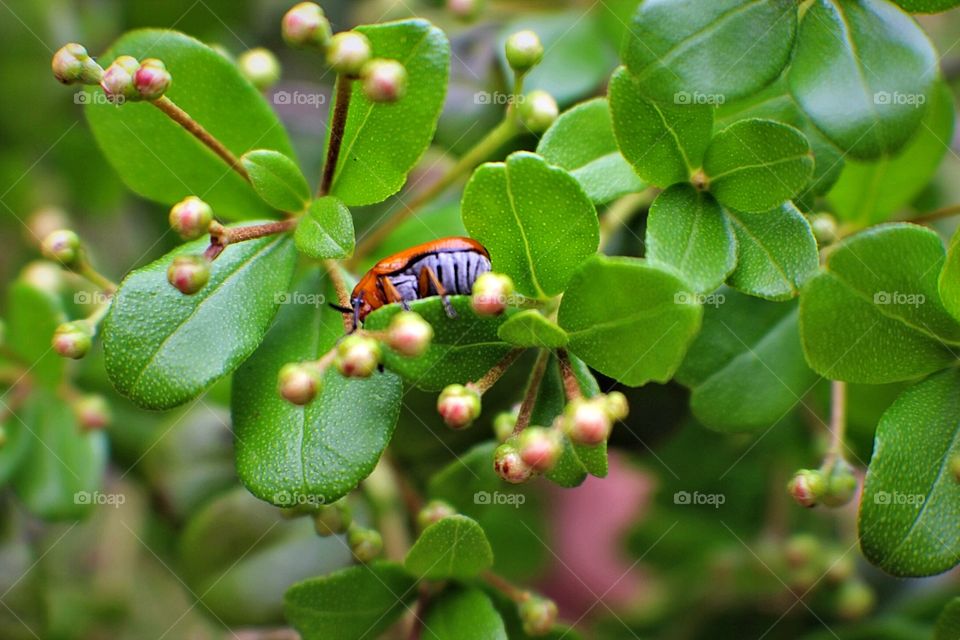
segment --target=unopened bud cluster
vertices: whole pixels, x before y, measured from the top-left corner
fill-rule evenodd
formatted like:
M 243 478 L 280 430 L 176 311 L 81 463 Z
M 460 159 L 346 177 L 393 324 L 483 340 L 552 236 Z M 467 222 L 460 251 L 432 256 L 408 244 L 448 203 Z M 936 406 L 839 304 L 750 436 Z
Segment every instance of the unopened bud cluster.
M 802 469 L 795 474 L 788 484 L 788 491 L 791 496 L 799 505 L 810 508 L 820 504 L 830 507 L 840 507 L 850 502 L 856 492 L 858 485 L 858 481 L 853 469 L 843 458 L 837 460 L 827 469 Z
M 479 416 L 481 412 L 481 394 L 473 385 L 452 384 L 447 386 L 438 397 L 437 409 L 445 424 L 451 428 L 457 430 L 469 427 Z
M 475 281 L 472 288 L 471 306 L 475 313 L 484 316 L 496 316 L 505 312 L 515 292 L 514 283 L 508 275 L 488 272 L 480 275 Z

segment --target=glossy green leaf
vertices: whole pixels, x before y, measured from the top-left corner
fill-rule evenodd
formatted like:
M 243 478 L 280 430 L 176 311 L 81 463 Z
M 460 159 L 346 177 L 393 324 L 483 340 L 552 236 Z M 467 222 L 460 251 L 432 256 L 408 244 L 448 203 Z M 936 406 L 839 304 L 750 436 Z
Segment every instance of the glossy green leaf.
M 454 579 L 462 580 L 471 578 L 490 568 L 493 563 L 493 552 L 483 530 L 475 520 L 463 515 L 452 515 L 432 524 L 423 531 L 405 558 L 404 565 L 410 573 L 420 578 L 433 580 Z
M 776 79 L 789 60 L 797 30 L 797 5 L 792 0 L 715 0 L 705 3 L 700 0 L 647 0 L 641 3 L 633 20 L 623 53 L 625 63 L 648 95 L 662 102 L 678 100 L 711 100 L 715 103 L 754 93 Z
M 99 145 L 117 173 L 131 189 L 140 195 L 164 204 L 172 204 L 189 195 L 199 196 L 212 205 L 218 217 L 229 220 L 246 219 L 275 215 L 275 211 L 264 203 L 241 177 L 195 138 L 149 103 L 128 103 L 119 107 L 106 103 L 98 88 L 85 105 L 86 116 Z M 176 31 L 145 29 L 130 32 L 119 39 L 98 61 L 106 67 L 117 55 L 131 55 L 140 59 L 152 57 L 163 60 L 174 80 L 166 95 L 238 157 L 254 149 L 271 149 L 293 158 L 293 152 L 283 127 L 260 93 L 241 75 L 232 61 L 199 41 Z
M 55 388 L 62 383 L 65 360 L 54 351 L 51 345 L 53 335 L 57 327 L 67 319 L 61 301 L 50 293 L 39 289 L 27 282 L 19 280 L 11 284 L 7 294 L 7 319 L 4 343 L 28 365 L 31 378 L 48 388 Z
M 873 456 L 868 469 L 861 506 L 859 527 L 861 548 L 868 559 L 889 573 L 899 576 L 923 576 L 944 572 L 960 562 L 960 534 L 956 525 L 960 517 L 960 485 L 950 471 L 951 460 L 960 453 L 960 372 L 952 369 L 938 374 L 906 390 L 885 413 L 878 426 Z
M 948 603 L 938 618 L 934 640 L 956 640 L 960 635 L 960 597 L 956 597 Z
M 300 582 L 289 589 L 285 597 L 285 613 L 304 640 L 359 640 L 376 637 L 394 623 L 416 598 L 416 582 L 396 563 L 376 562 L 368 565 L 350 567 L 325 576 Z
M 588 261 L 574 276 L 560 304 L 558 322 L 570 335 L 569 350 L 593 368 L 629 386 L 639 386 L 651 381 L 665 382 L 670 379 L 682 360 L 689 344 L 699 329 L 702 312 L 696 296 L 687 291 L 687 287 L 675 274 L 641 260 L 598 256 Z
M 566 170 L 577 180 L 595 204 L 602 204 L 627 194 L 641 191 L 645 186 L 621 154 L 614 137 L 611 113 L 606 99 L 599 98 L 581 104 L 562 114 L 544 135 L 537 148 L 537 153 L 542 156 L 550 163 Z
M 103 328 L 106 370 L 116 388 L 142 407 L 153 409 L 171 408 L 194 398 L 215 381 L 236 368 L 256 349 L 266 332 L 292 277 L 296 253 L 291 240 L 285 235 L 249 241 L 230 246 L 211 264 L 210 281 L 193 296 L 185 296 L 167 282 L 166 272 L 171 260 L 176 255 L 201 253 L 208 240 L 204 238 L 184 245 L 156 261 L 129 274 L 121 284 Z
M 478 588 L 447 591 L 431 606 L 425 618 L 422 637 L 426 640 L 461 640 L 467 638 L 474 640 L 508 640 L 504 622 L 488 596 Z
M 352 215 L 349 209 L 337 197 L 327 196 L 315 200 L 310 204 L 307 212 L 299 222 L 294 236 L 296 247 L 303 254 L 316 259 L 333 259 L 344 258 L 352 255 L 355 244 L 355 238 Z
M 708 293 L 721 285 L 737 264 L 737 242 L 731 225 L 720 206 L 711 194 L 697 190 L 688 183 L 674 185 L 659 195 L 650 208 L 645 236 L 646 258 L 652 263 L 664 264 L 676 270 L 695 293 Z
M 561 348 L 567 344 L 568 338 L 565 332 L 555 323 L 536 310 L 531 309 L 518 312 L 506 320 L 498 330 L 498 336 L 505 342 L 520 347 Z
M 288 297 L 287 301 L 260 347 L 234 375 L 231 408 L 236 439 L 237 470 L 243 483 L 258 498 L 283 507 L 303 502 L 329 503 L 345 495 L 372 471 L 391 437 L 399 415 L 402 387 L 400 379 L 390 372 L 376 373 L 368 379 L 344 378 L 333 366 L 325 372 L 317 398 L 303 408 L 282 400 L 277 391 L 277 375 L 285 363 L 317 360 L 331 349 L 344 332 L 342 315 L 327 306 L 326 301 L 335 299 L 333 290 L 317 276 L 306 278 Z
M 725 206 L 744 211 L 767 211 L 796 196 L 808 183 L 813 174 L 814 160 L 810 146 L 804 135 L 793 127 L 769 120 L 752 119 L 739 121 L 715 135 L 706 152 L 703 167 L 709 181 L 710 192 Z
M 359 81 L 355 81 L 338 163 L 330 192 L 351 207 L 381 202 L 401 189 L 409 172 L 417 163 L 431 142 L 445 99 L 450 62 L 450 46 L 443 32 L 425 20 L 415 19 L 381 24 L 357 27 L 371 41 L 374 57 L 394 59 L 404 64 L 408 74 L 408 88 L 405 96 L 395 104 L 374 103 L 366 98 Z
M 937 278 L 944 261 L 944 249 L 937 233 L 925 228 L 907 224 L 889 224 L 872 228 L 847 240 L 829 255 L 825 268 L 807 283 L 801 294 L 801 332 L 807 359 L 813 370 L 830 379 L 877 384 L 911 379 L 932 373 L 955 362 L 954 345 L 960 340 L 960 325 L 943 307 L 937 289 Z
M 944 11 L 960 5 L 960 0 L 893 0 L 902 8 L 907 11 L 918 13 L 931 13 Z
M 731 210 L 725 210 L 737 238 L 739 257 L 736 268 L 727 281 L 730 285 L 747 294 L 773 300 L 786 300 L 798 295 L 803 284 L 816 272 L 819 262 L 817 243 L 808 221 L 792 203 L 786 203 L 778 208 L 764 213 L 749 213 Z
M 713 107 L 709 105 L 658 103 L 645 98 L 639 86 L 626 69 L 620 67 L 611 78 L 609 100 L 616 140 L 623 155 L 641 178 L 654 185 L 664 187 L 680 182 L 686 182 L 701 164 L 712 134 L 713 122 Z
M 799 31 L 797 48 L 789 70 L 790 89 L 801 108 L 828 138 L 854 158 L 870 159 L 895 152 L 904 146 L 920 125 L 924 103 L 929 101 L 938 67 L 936 54 L 929 40 L 916 23 L 893 4 L 882 0 L 818 0 L 806 11 Z
M 848 161 L 836 184 L 827 197 L 838 217 L 844 220 L 860 224 L 873 224 L 887 220 L 892 214 L 912 201 L 930 182 L 948 149 L 953 135 L 955 117 L 952 94 L 946 84 L 938 83 L 932 95 L 932 100 L 914 137 L 895 155 L 884 154 L 872 162 Z
M 26 458 L 30 449 L 34 446 L 42 446 L 35 436 L 31 434 L 29 425 L 21 419 L 12 416 L 5 421 L 0 423 L 0 427 L 4 431 L 6 439 L 0 450 L 0 487 L 4 487 L 17 472 Z
M 250 177 L 253 188 L 262 199 L 273 208 L 283 211 L 296 213 L 302 211 L 310 200 L 311 195 L 309 185 L 296 163 L 283 153 L 266 149 L 257 149 L 243 155 L 240 160 Z
M 410 383 L 425 391 L 439 391 L 449 384 L 466 382 L 478 379 L 505 356 L 513 347 L 499 339 L 498 330 L 505 320 L 505 316 L 487 317 L 477 316 L 470 307 L 470 298 L 465 296 L 453 296 L 449 300 L 457 314 L 457 318 L 448 318 L 439 297 L 434 297 L 412 303 L 410 307 L 434 327 L 434 336 L 426 353 L 418 358 L 403 357 L 387 349 L 384 353 L 384 362 L 390 370 L 400 374 Z M 402 310 L 399 305 L 393 304 L 382 308 L 369 315 L 365 322 L 365 327 L 371 330 L 385 330 L 394 315 Z
M 69 405 L 52 392 L 38 390 L 31 398 L 22 415 L 21 427 L 29 430 L 32 443 L 13 480 L 13 486 L 17 495 L 33 515 L 50 520 L 68 520 L 82 518 L 98 503 L 107 461 L 107 435 L 101 431 L 85 431 L 80 428 Z
M 960 228 L 954 234 L 949 244 L 945 260 L 938 279 L 938 290 L 945 308 L 953 317 L 960 321 Z
M 690 407 L 694 414 L 705 426 L 719 431 L 734 432 L 764 429 L 776 424 L 801 403 L 803 396 L 810 391 L 817 378 L 805 362 L 798 329 L 798 308 L 796 304 L 777 304 L 725 290 L 720 304 L 705 309 L 702 331 L 691 346 L 688 354 L 677 374 L 677 380 L 691 389 Z
M 516 152 L 503 163 L 487 163 L 476 171 L 467 186 L 462 199 L 462 217 L 469 234 L 489 250 L 494 270 L 511 276 L 519 292 L 540 298 L 546 298 L 562 292 L 574 271 L 589 257 L 596 252 L 599 242 L 599 227 L 594 206 L 575 179 L 563 170 L 549 165 L 539 156 L 525 152 Z

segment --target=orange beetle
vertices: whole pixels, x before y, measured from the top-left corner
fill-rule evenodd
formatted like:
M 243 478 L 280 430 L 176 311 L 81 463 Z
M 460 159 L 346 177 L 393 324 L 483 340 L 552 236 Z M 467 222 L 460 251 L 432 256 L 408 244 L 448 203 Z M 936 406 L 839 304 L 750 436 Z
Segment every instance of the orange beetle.
M 352 312 L 354 330 L 374 310 L 391 303 L 400 303 L 406 310 L 409 302 L 437 295 L 441 297 L 448 317 L 455 317 L 456 313 L 447 299 L 446 295 L 470 295 L 475 280 L 482 274 L 491 270 L 489 254 L 483 246 L 470 238 L 460 237 L 449 237 L 420 244 L 380 260 L 363 276 L 354 289 L 351 296 L 351 309 L 340 309 L 345 312 Z

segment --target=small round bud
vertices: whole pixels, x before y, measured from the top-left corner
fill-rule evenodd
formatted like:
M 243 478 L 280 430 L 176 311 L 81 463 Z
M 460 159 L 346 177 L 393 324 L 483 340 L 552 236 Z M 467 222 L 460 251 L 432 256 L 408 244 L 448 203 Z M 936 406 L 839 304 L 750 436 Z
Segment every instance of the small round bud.
M 152 58 L 143 61 L 134 76 L 134 83 L 141 98 L 151 101 L 156 100 L 163 96 L 169 88 L 172 82 L 172 77 L 161 60 Z
M 828 213 L 817 213 L 809 217 L 809 221 L 814 235 L 819 245 L 824 246 L 835 242 L 838 236 L 838 224 L 836 218 L 832 215 Z
M 795 474 L 788 484 L 788 491 L 792 498 L 800 505 L 807 508 L 812 508 L 818 503 L 825 493 L 827 485 L 826 480 L 823 475 L 819 470 L 802 469 Z
M 117 103 L 122 103 L 126 101 L 134 101 L 140 99 L 141 95 L 135 83 L 135 76 L 140 68 L 140 63 L 134 58 L 130 56 L 120 56 L 110 65 L 104 73 L 100 83 L 109 101 Z
M 428 349 L 434 334 L 433 327 L 417 313 L 409 311 L 402 311 L 393 317 L 388 327 L 387 342 L 391 349 L 404 356 L 417 357 L 423 354 Z
M 445 501 L 439 500 L 431 500 L 420 510 L 417 516 L 417 522 L 420 529 L 425 529 L 431 525 L 445 518 L 457 514 L 455 508 Z
M 525 633 L 530 636 L 542 636 L 548 634 L 556 623 L 558 612 L 557 604 L 549 599 L 535 596 L 526 600 L 519 605 L 519 613 Z
M 74 402 L 72 408 L 75 416 L 81 428 L 88 431 L 101 430 L 110 424 L 112 419 L 112 413 L 106 399 L 102 396 L 93 394 L 84 396 Z
M 493 426 L 494 433 L 498 441 L 505 442 L 512 435 L 517 423 L 517 414 L 509 412 L 501 412 L 494 417 Z
M 52 348 L 63 357 L 73 359 L 83 358 L 89 351 L 92 344 L 93 330 L 88 322 L 81 320 L 62 324 L 56 329 L 52 339 Z
M 350 76 L 358 76 L 362 71 L 364 67 L 372 59 L 372 47 L 368 38 L 361 33 L 354 31 L 340 32 L 333 36 L 328 46 L 326 58 L 329 66 L 338 74 Z
M 63 269 L 47 261 L 34 261 L 27 264 L 20 272 L 19 279 L 42 291 L 47 292 L 53 295 L 59 295 L 63 290 L 65 284 L 64 273 Z
M 518 110 L 522 123 L 534 134 L 546 132 L 559 116 L 559 107 L 553 96 L 545 91 L 535 90 L 526 95 L 519 105 Z
M 544 49 L 539 37 L 536 33 L 530 30 L 525 30 L 512 34 L 506 41 L 505 49 L 507 62 L 516 73 L 523 74 L 530 70 L 542 60 Z
M 241 54 L 237 61 L 237 65 L 242 74 L 258 89 L 262 91 L 267 89 L 274 85 L 281 78 L 281 69 L 279 61 L 271 51 L 265 48 L 258 47 Z
M 198 238 L 208 232 L 210 225 L 213 221 L 213 211 L 209 204 L 195 196 L 189 196 L 173 206 L 169 214 L 169 221 L 172 228 L 185 240 L 192 240 Z
M 438 397 L 437 409 L 447 426 L 458 430 L 468 427 L 481 414 L 481 395 L 477 390 L 471 387 L 458 384 L 453 384 L 446 387 Z
M 949 465 L 949 469 L 954 478 L 958 482 L 960 482 L 960 454 L 955 454 L 950 458 Z
M 64 84 L 97 84 L 102 80 L 103 70 L 89 55 L 87 51 L 82 45 L 75 43 L 70 43 L 60 48 L 54 55 L 51 64 L 53 72 L 58 81 Z
M 844 552 L 838 552 L 835 557 L 830 558 L 827 563 L 826 577 L 828 581 L 834 584 L 840 584 L 850 579 L 854 574 L 856 569 L 854 558 L 850 555 Z
M 506 310 L 508 303 L 514 292 L 514 285 L 512 279 L 507 275 L 490 272 L 480 275 L 475 281 L 472 288 L 471 306 L 477 315 L 490 316 L 500 315 Z
M 46 236 L 41 244 L 41 254 L 48 259 L 56 261 L 68 266 L 74 263 L 80 255 L 81 249 L 81 243 L 78 236 L 75 232 L 68 230 L 62 229 L 53 232 Z
M 495 450 L 494 457 L 494 469 L 498 476 L 505 481 L 514 484 L 518 484 L 526 482 L 533 476 L 534 472 L 533 468 L 526 464 L 523 460 L 513 440 L 506 443 L 502 444 Z
M 367 63 L 363 68 L 361 72 L 364 93 L 370 101 L 378 103 L 386 103 L 395 102 L 403 98 L 406 92 L 408 78 L 406 68 L 397 60 L 375 59 Z
M 625 419 L 629 413 L 629 404 L 625 395 L 621 392 L 617 391 L 613 391 L 605 396 L 605 403 L 608 414 L 612 420 L 616 421 Z
M 838 507 L 843 506 L 850 502 L 856 492 L 858 485 L 858 481 L 852 467 L 844 460 L 840 459 L 835 464 L 826 481 L 826 488 L 822 500 L 823 504 L 829 507 Z
M 563 442 L 561 434 L 557 430 L 540 427 L 528 427 L 518 437 L 517 446 L 523 461 L 537 472 L 548 472 L 554 467 L 563 450 Z
M 462 21 L 467 22 L 471 22 L 477 19 L 481 15 L 485 8 L 486 0 L 447 0 L 446 5 L 447 9 L 453 16 Z
M 822 550 L 821 544 L 815 536 L 808 534 L 796 534 L 787 539 L 784 545 L 784 556 L 789 566 L 796 569 L 816 564 L 819 565 L 818 561 Z
M 174 258 L 168 269 L 167 276 L 170 283 L 183 294 L 190 295 L 197 293 L 208 283 L 210 275 L 210 265 L 207 259 L 199 255 L 181 255 Z
M 864 617 L 873 609 L 875 598 L 874 592 L 869 586 L 859 579 L 852 579 L 841 585 L 836 596 L 836 607 L 838 615 L 845 620 L 856 620 Z
M 565 410 L 563 425 L 566 435 L 575 443 L 590 446 L 597 445 L 607 440 L 612 430 L 612 424 L 603 399 L 588 399 L 580 398 L 568 404 Z
M 381 360 L 381 351 L 379 343 L 375 340 L 364 336 L 354 334 L 343 339 L 338 346 L 335 362 L 337 369 L 346 377 L 366 378 L 373 374 Z
M 378 557 L 382 551 L 383 547 L 383 542 L 381 534 L 378 531 L 357 526 L 352 526 L 348 533 L 348 543 L 355 558 L 362 563 L 367 563 L 372 561 Z
M 320 6 L 311 2 L 303 2 L 294 6 L 284 15 L 281 25 L 283 39 L 288 45 L 296 47 L 313 47 L 318 48 L 325 47 L 330 39 L 332 31 L 329 22 Z
M 324 505 L 318 508 L 313 517 L 315 530 L 317 535 L 325 537 L 340 534 L 348 530 L 352 520 L 352 517 L 348 506 L 344 503 L 339 502 L 332 505 Z
M 321 379 L 316 370 L 311 366 L 295 363 L 288 363 L 282 367 L 278 375 L 278 392 L 286 400 L 295 405 L 302 406 L 311 402 L 316 396 L 321 383 Z

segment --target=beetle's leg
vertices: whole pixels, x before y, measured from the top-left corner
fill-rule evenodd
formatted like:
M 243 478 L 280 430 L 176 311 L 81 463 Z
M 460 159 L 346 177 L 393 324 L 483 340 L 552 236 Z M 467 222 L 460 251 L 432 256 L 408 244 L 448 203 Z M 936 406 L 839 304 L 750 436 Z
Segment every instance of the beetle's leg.
M 409 310 L 409 304 L 403 297 L 391 280 L 386 276 L 381 276 L 380 282 L 387 299 L 388 303 L 400 303 L 402 308 L 405 310 Z
M 435 271 L 430 267 L 424 267 L 420 272 L 419 277 L 420 281 L 419 283 L 421 294 L 426 294 L 428 290 L 427 283 L 431 284 L 436 292 L 440 297 L 446 313 L 449 318 L 453 318 L 457 317 L 457 313 L 450 303 L 445 289 L 441 283 Z

